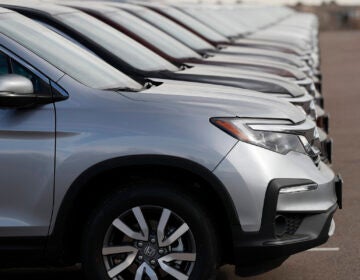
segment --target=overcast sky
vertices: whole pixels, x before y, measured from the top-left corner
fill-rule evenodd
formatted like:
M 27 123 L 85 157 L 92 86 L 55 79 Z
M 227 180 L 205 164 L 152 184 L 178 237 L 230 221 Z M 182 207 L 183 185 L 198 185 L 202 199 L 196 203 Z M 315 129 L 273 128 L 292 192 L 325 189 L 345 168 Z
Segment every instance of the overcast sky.
M 275 3 L 287 3 L 294 4 L 300 2 L 308 4 L 320 4 L 323 2 L 331 2 L 331 0 L 301 0 L 303 1 L 295 0 L 243 0 L 243 2 L 252 2 Z M 360 0 L 337 0 L 336 2 L 340 4 L 360 4 Z
M 333 1 L 331 0 L 240 0 L 241 2 L 246 3 L 252 3 L 257 4 L 255 3 L 272 4 L 295 4 L 301 2 L 305 4 L 309 4 L 318 5 L 324 2 L 329 3 Z M 182 2 L 187 3 L 185 2 L 192 3 L 196 2 L 209 3 L 214 3 L 223 2 L 223 3 L 227 2 L 232 3 L 237 2 L 237 0 L 138 0 L 139 1 L 144 1 L 165 2 L 173 2 L 177 3 Z M 360 5 L 360 0 L 335 0 L 338 4 L 351 5 Z M 60 1 L 58 0 L 43 0 L 46 1 Z M 122 0 L 109 0 L 112 1 L 124 1 Z M 72 0 L 65 0 L 68 1 L 74 1 Z M 89 1 L 87 0 L 81 0 L 84 1 Z M 108 0 L 103 0 L 106 1 L 110 1 Z
M 312 4 L 317 5 L 322 3 L 323 2 L 331 2 L 331 0 L 242 0 L 242 2 L 253 3 L 264 3 L 268 4 L 272 3 L 279 4 L 295 4 L 299 2 L 301 2 L 305 4 Z M 202 3 L 209 2 L 220 2 L 218 1 L 225 2 L 234 2 L 237 0 L 171 0 L 169 1 L 178 2 L 204 2 Z M 350 5 L 355 4 L 359 4 L 360 6 L 360 0 L 337 0 L 336 2 L 340 4 L 348 4 Z M 168 1 L 170 0 L 166 0 L 164 1 Z

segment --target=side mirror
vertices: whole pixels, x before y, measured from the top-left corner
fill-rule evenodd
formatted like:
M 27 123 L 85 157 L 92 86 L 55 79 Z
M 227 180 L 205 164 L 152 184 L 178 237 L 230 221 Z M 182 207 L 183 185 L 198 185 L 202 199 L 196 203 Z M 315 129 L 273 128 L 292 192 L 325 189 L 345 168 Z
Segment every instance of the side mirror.
M 36 105 L 38 97 L 34 92 L 33 84 L 29 79 L 19 75 L 13 74 L 9 74 L 5 75 L 0 75 L 0 107 L 5 108 L 19 108 L 31 106 Z

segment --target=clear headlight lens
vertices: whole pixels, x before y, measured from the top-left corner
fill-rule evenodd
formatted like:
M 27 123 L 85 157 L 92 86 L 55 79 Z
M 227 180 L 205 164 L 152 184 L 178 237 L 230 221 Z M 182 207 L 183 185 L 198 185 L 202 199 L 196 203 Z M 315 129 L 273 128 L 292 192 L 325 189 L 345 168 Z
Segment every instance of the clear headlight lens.
M 229 118 L 212 118 L 211 121 L 214 125 L 221 129 L 235 138 L 241 141 L 265 148 L 278 153 L 285 154 L 292 151 L 306 154 L 306 151 L 299 137 L 294 134 L 282 133 L 270 131 L 262 130 L 261 131 L 252 129 L 250 124 L 275 125 L 288 125 L 292 123 L 282 120 L 261 120 L 251 119 Z

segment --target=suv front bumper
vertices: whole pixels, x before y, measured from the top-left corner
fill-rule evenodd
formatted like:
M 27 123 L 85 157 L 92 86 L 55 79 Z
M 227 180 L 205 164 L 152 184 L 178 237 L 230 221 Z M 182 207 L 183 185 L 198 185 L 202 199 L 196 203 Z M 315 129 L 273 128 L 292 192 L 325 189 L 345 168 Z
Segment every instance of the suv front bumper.
M 332 219 L 337 207 L 335 204 L 330 210 L 324 213 L 316 214 L 309 216 L 303 220 L 302 224 L 297 231 L 296 235 L 290 238 L 285 237 L 281 239 L 270 237 L 261 236 L 261 234 L 252 235 L 244 234 L 239 227 L 233 227 L 233 232 L 235 241 L 234 250 L 234 263 L 236 266 L 236 273 L 240 276 L 251 276 L 266 272 L 280 266 L 290 255 L 310 249 L 324 244 L 329 238 L 329 233 Z
M 282 264 L 290 255 L 316 247 L 326 242 L 331 234 L 333 229 L 332 224 L 333 220 L 333 216 L 338 207 L 342 209 L 342 180 L 338 174 L 334 179 L 334 183 L 337 196 L 337 203 L 331 207 L 326 211 L 319 213 L 296 213 L 302 219 L 294 231 L 294 226 L 291 222 L 286 224 L 293 232 L 283 234 L 281 237 L 277 235 L 277 227 L 276 218 L 283 213 L 278 210 L 278 201 L 279 193 L 282 188 L 306 184 L 308 180 L 280 179 L 274 180 L 269 184 L 264 208 L 261 228 L 258 233 L 244 233 L 240 226 L 234 226 L 232 230 L 234 245 L 234 263 L 236 266 L 236 271 L 239 276 L 250 276 L 265 272 L 275 268 Z
M 238 273 L 243 276 L 261 273 L 274 268 L 278 266 L 291 255 L 320 245 L 327 241 L 334 212 L 341 205 L 342 189 L 342 181 L 340 177 L 335 175 L 329 166 L 322 162 L 317 165 L 307 156 L 301 153 L 291 152 L 286 155 L 279 154 L 266 149 L 242 142 L 238 142 L 213 172 L 222 182 L 233 200 L 239 219 L 239 223 L 232 226 L 233 262 L 237 267 Z M 290 190 L 290 188 L 298 189 L 299 186 L 313 186 L 307 190 L 297 191 Z M 276 218 L 280 217 L 281 222 Z M 288 189 L 280 192 L 284 188 Z

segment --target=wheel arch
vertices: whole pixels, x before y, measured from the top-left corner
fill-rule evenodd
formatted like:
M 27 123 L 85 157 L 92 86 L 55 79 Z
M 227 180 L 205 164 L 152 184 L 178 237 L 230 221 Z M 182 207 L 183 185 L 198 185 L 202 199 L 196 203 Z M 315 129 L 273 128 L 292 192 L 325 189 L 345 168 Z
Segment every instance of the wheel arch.
M 128 156 L 110 159 L 96 164 L 92 166 L 79 175 L 69 188 L 63 199 L 55 220 L 52 232 L 48 241 L 46 251 L 49 258 L 53 258 L 66 262 L 72 262 L 71 258 L 73 254 L 67 252 L 66 246 L 67 228 L 72 228 L 72 224 L 77 221 L 74 215 L 76 210 L 82 203 L 87 195 L 88 191 L 92 194 L 100 188 L 102 194 L 109 194 L 111 189 L 105 191 L 103 188 L 95 186 L 97 182 L 104 180 L 111 182 L 114 178 L 128 180 L 134 175 L 147 178 L 181 178 L 185 180 L 195 180 L 204 187 L 210 187 L 211 198 L 220 204 L 216 208 L 220 209 L 222 213 L 226 215 L 226 219 L 222 218 L 228 224 L 229 228 L 233 225 L 241 225 L 233 201 L 225 187 L 221 182 L 210 170 L 195 162 L 187 159 L 172 156 L 156 155 L 137 155 L 135 156 Z M 95 199 L 100 200 L 102 196 L 97 194 Z

